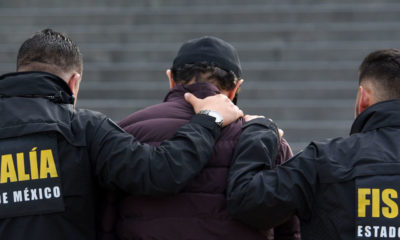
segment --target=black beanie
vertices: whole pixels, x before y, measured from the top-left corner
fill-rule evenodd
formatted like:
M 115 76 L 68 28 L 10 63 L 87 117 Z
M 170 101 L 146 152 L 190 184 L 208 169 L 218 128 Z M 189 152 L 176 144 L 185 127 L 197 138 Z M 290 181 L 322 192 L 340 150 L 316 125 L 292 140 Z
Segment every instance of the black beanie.
M 173 62 L 173 67 L 182 66 L 186 64 L 192 64 L 202 62 L 206 62 L 210 64 L 225 70 L 234 72 L 239 79 L 241 76 L 241 67 L 238 55 L 236 49 L 230 44 L 218 38 L 209 36 L 205 36 L 200 38 L 190 40 L 183 44 L 179 50 Z

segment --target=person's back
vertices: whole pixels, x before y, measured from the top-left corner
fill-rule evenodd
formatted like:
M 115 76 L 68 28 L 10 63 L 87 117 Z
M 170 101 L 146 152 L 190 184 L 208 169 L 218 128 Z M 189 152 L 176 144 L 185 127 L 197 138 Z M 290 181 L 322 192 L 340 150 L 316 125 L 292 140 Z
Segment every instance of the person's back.
M 88 110 L 78 110 L 73 108 L 73 98 L 67 84 L 57 76 L 46 72 L 23 72 L 4 75 L 0 77 L 0 90 L 2 97 L 0 104 L 2 119 L 0 124 L 1 190 L 0 239 L 24 239 L 28 236 L 32 239 L 95 239 L 95 218 L 97 210 L 97 193 L 100 189 L 98 182 L 109 185 L 98 178 L 100 174 L 101 169 L 105 168 L 100 147 L 104 132 L 98 128 L 102 127 L 112 129 L 112 125 L 104 124 L 107 120 L 105 115 Z
M 274 143 L 277 138 L 277 129 L 272 123 L 264 120 L 264 127 L 254 125 L 243 132 L 243 137 L 251 135 L 264 146 L 249 146 L 248 142 L 239 140 L 236 155 L 229 175 L 228 194 L 228 209 L 238 219 L 260 229 L 273 226 L 294 214 L 298 215 L 301 221 L 302 238 L 311 240 L 362 239 L 398 239 L 400 235 L 399 211 L 400 147 L 398 143 L 400 139 L 400 49 L 389 49 L 373 52 L 365 58 L 359 69 L 359 84 L 355 107 L 355 119 L 352 126 L 350 136 L 317 142 L 313 142 L 300 153 L 281 166 L 275 169 L 260 169 L 261 162 L 271 158 L 276 148 Z
M 0 113 L 2 117 L 0 128 L 1 182 L 0 187 L 2 194 L 0 221 L 0 239 L 95 239 L 95 224 L 94 217 L 96 213 L 94 179 L 91 169 L 92 162 L 87 153 L 91 147 L 86 140 L 97 132 L 89 126 L 99 125 L 103 115 L 88 111 L 78 111 L 73 108 L 74 100 L 73 93 L 65 81 L 58 76 L 44 71 L 56 68 L 51 64 L 43 63 L 42 58 L 51 63 L 58 57 L 60 68 L 56 70 L 62 75 L 63 69 L 73 72 L 71 80 L 78 81 L 82 67 L 82 61 L 78 48 L 63 35 L 49 30 L 44 30 L 24 42 L 19 51 L 17 66 L 19 72 L 7 74 L 0 77 Z M 51 59 L 51 51 L 34 56 L 40 47 L 44 49 L 53 47 L 54 51 L 58 50 L 59 56 Z M 66 161 L 66 159 L 76 159 L 76 161 Z M 31 68 L 39 69 L 34 72 Z M 71 170 L 75 175 L 69 174 Z M 47 45 L 51 40 L 52 44 Z
M 332 141 L 322 142 L 316 142 L 314 146 L 318 152 L 316 164 L 320 183 L 316 190 L 315 198 L 311 212 L 302 214 L 302 233 L 309 239 L 347 239 L 351 236 L 361 239 L 388 239 L 400 236 L 400 226 L 397 219 L 399 203 L 397 199 L 400 190 L 397 183 L 400 179 L 400 147 L 395 145 L 400 139 L 400 114 L 398 110 L 400 106 L 400 100 L 377 103 L 361 113 L 353 125 L 350 138 L 339 138 Z
M 120 201 L 117 226 L 119 238 L 146 239 L 230 239 L 234 236 L 240 239 L 259 239 L 264 239 L 259 234 L 244 225 L 232 220 L 224 208 L 227 173 L 233 154 L 234 147 L 241 131 L 242 122 L 238 121 L 223 129 L 215 147 L 214 154 L 200 174 L 187 184 L 180 194 L 163 198 L 125 197 Z M 193 113 L 188 104 L 184 102 L 183 96 L 185 92 L 189 91 L 198 97 L 205 97 L 217 93 L 218 89 L 210 83 L 198 83 L 188 86 L 178 85 L 168 95 L 164 103 L 150 107 L 135 113 L 119 124 L 125 130 L 142 141 L 156 145 L 160 142 L 173 136 L 175 130 L 185 123 L 192 117 Z
M 103 114 L 74 108 L 82 73 L 82 58 L 78 48 L 66 35 L 47 29 L 33 35 L 23 43 L 19 51 L 17 61 L 17 72 L 7 74 L 0 76 L 0 172 L 0 239 L 81 239 L 89 240 L 96 239 L 96 216 L 98 212 L 98 191 L 103 188 L 127 192 L 133 194 L 155 195 L 174 192 L 181 188 L 181 183 L 191 178 L 199 172 L 208 160 L 213 148 L 213 144 L 220 132 L 221 124 L 205 114 L 198 114 L 184 127 L 177 132 L 178 137 L 164 142 L 158 147 L 140 143 L 132 136 L 125 132 Z M 207 99 L 201 100 L 200 107 L 196 112 L 213 110 L 220 114 L 220 109 L 213 109 L 215 98 L 207 98 L 212 104 L 203 104 Z M 225 104 L 226 97 L 220 96 L 224 105 L 231 109 L 235 120 L 241 115 L 232 103 Z M 181 174 L 173 175 L 176 170 L 184 168 Z M 189 94 L 188 99 L 200 101 Z
M 160 198 L 156 198 L 129 196 L 123 196 L 118 205 L 118 219 L 115 226 L 121 239 L 267 239 L 266 235 L 236 221 L 226 212 L 226 180 L 235 147 L 243 126 L 242 119 L 223 129 L 215 146 L 214 153 L 205 168 L 176 195 Z M 241 82 L 230 72 L 205 62 L 195 63 L 189 61 L 182 66 L 174 64 L 171 71 L 166 72 L 170 81 L 171 89 L 165 98 L 163 103 L 148 107 L 131 115 L 119 123 L 128 132 L 144 142 L 156 145 L 160 142 L 173 136 L 175 130 L 187 122 L 194 114 L 189 105 L 185 102 L 183 97 L 186 92 L 190 92 L 198 97 L 202 98 L 223 92 L 232 99 L 237 99 L 237 91 Z M 297 239 L 298 226 L 295 222 L 290 222 L 275 233 L 285 239 Z M 277 158 L 277 164 L 291 156 L 290 148 L 283 139 L 281 153 Z M 212 38 L 204 38 L 196 41 L 212 41 L 223 41 Z M 269 239 L 273 239 L 273 232 L 268 232 Z M 177 56 L 178 62 L 180 56 L 185 55 L 181 51 Z M 196 54 L 190 56 L 196 59 Z M 236 71 L 236 75 L 241 75 Z

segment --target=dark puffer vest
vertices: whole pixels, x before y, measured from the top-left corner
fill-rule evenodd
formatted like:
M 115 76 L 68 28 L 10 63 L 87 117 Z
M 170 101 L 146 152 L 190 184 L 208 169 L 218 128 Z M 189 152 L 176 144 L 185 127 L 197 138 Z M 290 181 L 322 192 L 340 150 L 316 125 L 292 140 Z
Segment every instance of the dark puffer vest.
M 223 129 L 212 156 L 205 168 L 193 179 L 189 181 L 179 194 L 173 196 L 153 197 L 123 196 L 117 203 L 117 209 L 115 229 L 119 238 L 124 239 L 197 239 L 201 240 L 224 239 L 266 239 L 265 235 L 232 219 L 226 211 L 226 198 L 225 194 L 227 182 L 228 171 L 236 144 L 241 133 L 243 123 L 241 119 Z M 121 122 L 120 126 L 143 142 L 158 145 L 162 140 L 172 138 L 178 128 L 187 123 L 194 114 L 192 107 L 184 100 L 184 92 L 193 92 L 199 99 L 219 93 L 218 89 L 210 83 L 197 83 L 192 85 L 178 85 L 167 94 L 163 103 L 146 108 L 131 115 Z M 284 142 L 281 153 L 276 162 L 281 162 L 289 157 L 291 153 L 290 147 Z M 295 227 L 283 231 L 293 231 Z

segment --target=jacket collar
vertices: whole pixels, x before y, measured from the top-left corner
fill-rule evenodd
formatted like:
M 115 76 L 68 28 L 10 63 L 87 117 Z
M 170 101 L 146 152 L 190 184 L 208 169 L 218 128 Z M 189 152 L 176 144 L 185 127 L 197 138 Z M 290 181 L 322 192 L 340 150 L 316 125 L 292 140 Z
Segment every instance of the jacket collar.
M 375 104 L 369 107 L 360 114 L 355 120 L 352 126 L 351 130 L 350 135 L 356 133 L 369 131 L 380 128 L 385 127 L 400 127 L 400 99 L 392 99 L 394 100 L 383 101 Z
M 220 92 L 216 86 L 210 83 L 204 82 L 199 82 L 193 84 L 187 85 L 181 84 L 177 85 L 167 93 L 166 97 L 164 98 L 164 102 L 173 101 L 177 99 L 183 99 L 186 92 L 189 92 L 193 94 L 197 97 L 199 98 L 203 98 L 214 95 L 219 94 Z
M 40 98 L 45 98 L 51 101 L 56 103 L 73 104 L 74 100 L 72 92 L 66 82 L 57 76 L 50 73 L 44 72 L 37 72 L 32 71 L 28 72 L 19 72 L 11 73 L 0 76 L 0 97 L 17 97 Z

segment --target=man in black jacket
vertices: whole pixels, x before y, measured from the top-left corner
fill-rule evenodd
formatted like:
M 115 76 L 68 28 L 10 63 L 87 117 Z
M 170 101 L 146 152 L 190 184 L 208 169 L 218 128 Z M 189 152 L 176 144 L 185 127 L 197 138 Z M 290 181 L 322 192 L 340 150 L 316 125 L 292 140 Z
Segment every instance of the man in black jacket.
M 265 163 L 276 155 L 278 136 L 276 126 L 266 119 L 257 119 L 250 122 L 259 124 L 252 124 L 245 129 L 240 139 L 230 173 L 228 191 L 228 210 L 239 219 L 261 229 L 275 226 L 296 213 L 301 219 L 302 239 L 328 240 L 347 239 L 400 239 L 400 218 L 399 213 L 400 191 L 400 50 L 388 49 L 371 53 L 364 60 L 359 69 L 359 86 L 356 99 L 355 112 L 356 117 L 349 137 L 332 139 L 321 142 L 313 142 L 303 151 L 284 164 L 271 171 Z M 253 137 L 252 143 L 258 140 L 259 144 L 249 144 L 248 139 L 249 134 Z
M 82 58 L 78 48 L 66 35 L 48 29 L 34 35 L 23 43 L 18 53 L 17 72 L 0 76 L 0 239 L 95 239 L 96 215 L 100 187 L 144 195 L 157 195 L 178 192 L 187 181 L 195 176 L 207 162 L 211 154 L 222 125 L 228 124 L 241 116 L 242 112 L 225 97 L 220 95 L 212 98 L 201 100 L 189 95 L 186 99 L 194 104 L 195 113 L 210 109 L 214 117 L 204 114 L 196 114 L 187 125 L 179 129 L 173 139 L 163 142 L 158 148 L 140 143 L 133 137 L 125 132 L 104 115 L 92 111 L 75 109 L 74 105 L 78 94 L 82 71 Z

